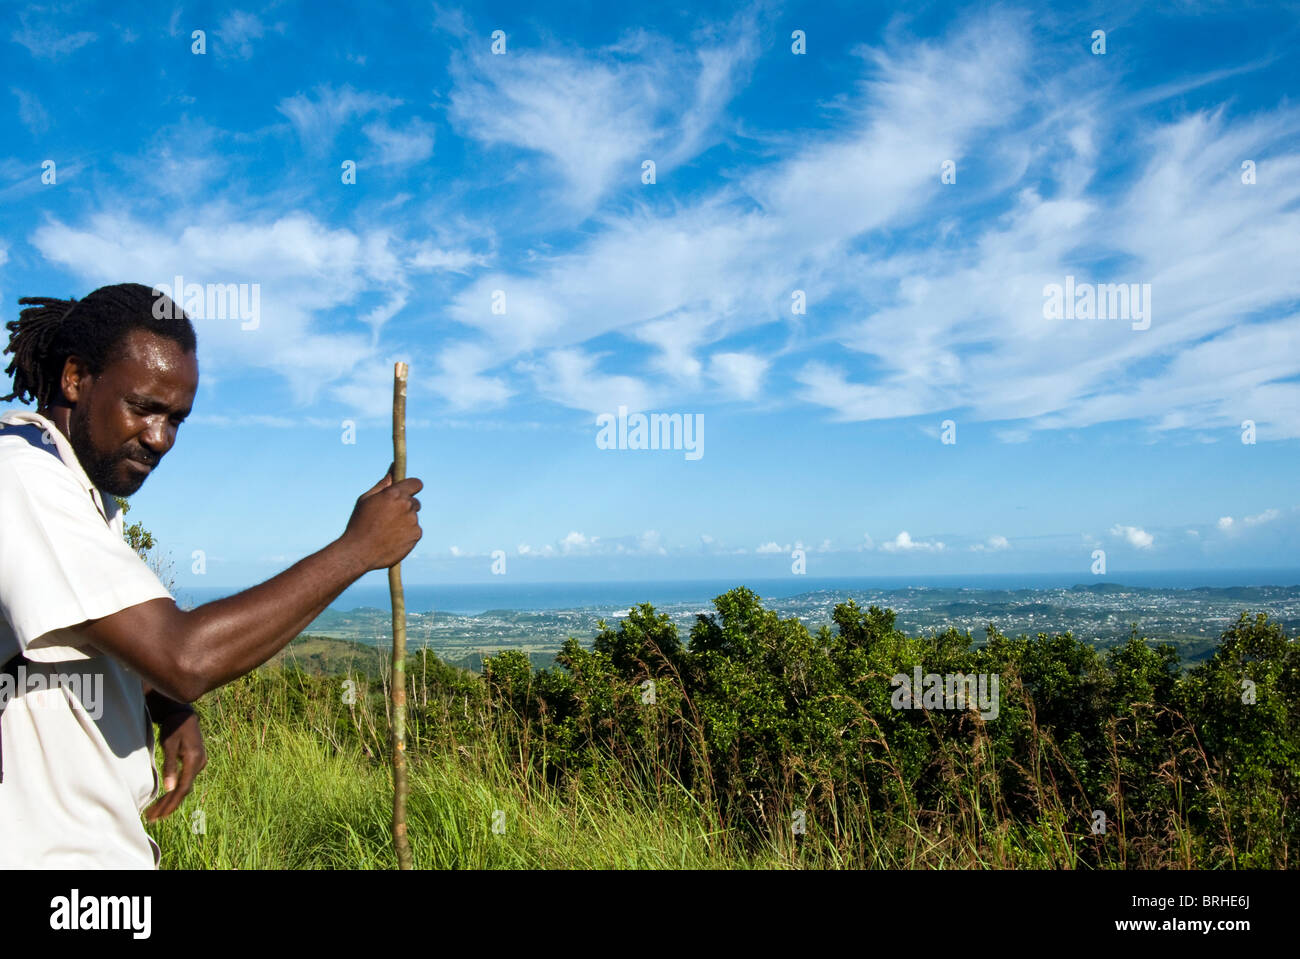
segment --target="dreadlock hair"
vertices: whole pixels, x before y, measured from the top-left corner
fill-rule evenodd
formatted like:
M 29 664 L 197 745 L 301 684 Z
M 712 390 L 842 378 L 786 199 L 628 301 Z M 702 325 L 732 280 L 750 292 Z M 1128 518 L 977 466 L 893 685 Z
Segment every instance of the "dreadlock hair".
M 169 297 L 138 283 L 122 283 L 97 289 L 79 301 L 40 297 L 19 298 L 19 305 L 33 304 L 20 312 L 20 319 L 4 324 L 10 332 L 9 343 L 1 355 L 12 353 L 14 358 L 4 372 L 13 376 L 13 391 L 0 401 L 16 400 L 25 404 L 35 398 L 38 409 L 48 409 L 61 398 L 61 378 L 67 357 L 74 354 L 86 362 L 92 375 L 99 375 L 114 359 L 126 335 L 134 329 L 143 329 L 178 343 L 185 352 L 194 352 L 198 343 L 189 317 Z

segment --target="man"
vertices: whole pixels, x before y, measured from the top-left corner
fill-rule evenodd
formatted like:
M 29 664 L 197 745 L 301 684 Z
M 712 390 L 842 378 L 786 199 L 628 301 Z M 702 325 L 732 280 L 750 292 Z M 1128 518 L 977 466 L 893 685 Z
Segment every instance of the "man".
M 205 762 L 197 721 L 184 704 L 254 669 L 286 645 L 358 577 L 401 561 L 420 539 L 418 478 L 392 483 L 391 473 L 358 499 L 342 536 L 265 583 L 190 611 L 181 611 L 156 576 L 122 539 L 122 518 L 113 498 L 134 494 L 173 445 L 198 389 L 197 341 L 189 318 L 166 297 L 139 283 L 100 288 L 80 301 L 24 297 L 20 320 L 8 322 L 13 391 L 1 400 L 36 401 L 36 412 L 16 410 L 0 416 L 0 613 L 0 770 L 0 867 L 85 868 L 156 868 L 160 852 L 142 828 L 141 811 L 156 819 L 174 811 Z M 168 793 L 150 809 L 157 787 L 150 714 L 161 726 Z

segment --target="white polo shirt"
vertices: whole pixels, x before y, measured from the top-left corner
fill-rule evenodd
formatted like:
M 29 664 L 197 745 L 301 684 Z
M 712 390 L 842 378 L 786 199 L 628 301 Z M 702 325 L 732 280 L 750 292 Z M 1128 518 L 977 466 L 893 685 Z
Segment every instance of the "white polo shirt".
M 140 603 L 170 596 L 166 588 L 124 540 L 121 511 L 90 482 L 66 438 L 50 420 L 30 410 L 13 410 L 0 417 L 0 667 L 21 649 L 27 681 L 5 702 L 0 726 L 0 868 L 156 868 L 160 851 L 144 830 L 141 815 L 158 791 L 151 729 L 139 674 L 93 647 L 75 627 Z M 0 697 L 17 686 L 0 677 Z

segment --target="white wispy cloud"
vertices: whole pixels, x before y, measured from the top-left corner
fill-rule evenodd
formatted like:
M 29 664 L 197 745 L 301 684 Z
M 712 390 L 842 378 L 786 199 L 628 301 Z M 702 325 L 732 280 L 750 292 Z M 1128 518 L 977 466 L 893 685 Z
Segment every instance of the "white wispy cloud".
M 274 429 L 300 429 L 305 421 L 299 418 L 268 414 L 240 414 L 236 415 L 209 413 L 194 413 L 185 421 L 189 425 L 202 425 L 243 428 L 253 426 Z M 339 424 L 330 422 L 331 428 L 336 428 Z
M 879 76 L 864 88 L 848 129 L 809 134 L 809 145 L 670 213 L 656 214 L 637 206 L 627 213 L 602 216 L 603 229 L 573 252 L 539 259 L 527 273 L 484 276 L 458 294 L 452 317 L 492 338 L 501 349 L 570 348 L 616 329 L 662 347 L 651 369 L 671 369 L 686 383 L 699 379 L 698 353 L 707 345 L 774 317 L 774 304 L 790 303 L 790 292 L 843 270 L 845 244 L 854 237 L 921 209 L 933 194 L 938 162 L 921 168 L 915 152 L 931 148 L 946 157 L 1009 111 L 1020 88 L 1013 75 L 1025 55 L 1022 42 L 999 21 L 994 29 L 964 31 L 949 47 L 922 46 L 891 58 L 863 51 Z M 831 406 L 852 404 L 855 410 L 838 414 L 846 419 L 879 408 L 879 399 L 887 399 L 886 415 L 904 415 L 934 404 L 937 391 L 853 389 L 843 373 L 814 362 L 798 378 L 811 387 L 810 400 Z M 724 353 L 708 373 L 745 397 L 757 399 L 759 364 Z M 488 123 L 535 124 L 535 117 L 510 117 L 520 106 L 494 101 L 501 116 Z M 504 317 L 488 310 L 492 290 L 505 290 L 511 305 Z M 689 329 L 672 322 L 681 313 L 701 318 Z M 484 62 L 481 71 L 520 69 Z M 738 192 L 748 195 L 746 204 L 737 204 Z
M 348 85 L 338 88 L 325 84 L 315 88 L 313 95 L 299 94 L 282 100 L 277 107 L 278 112 L 288 118 L 305 149 L 313 153 L 322 154 L 329 150 L 342 127 L 353 120 L 374 113 L 384 113 L 400 105 L 402 101 L 385 95 L 358 91 Z
M 230 175 L 229 144 L 222 131 L 201 119 L 185 116 L 175 123 L 167 124 L 159 128 L 153 140 L 138 153 L 116 156 L 115 162 L 126 178 L 149 185 L 148 197 L 161 196 L 188 205 L 195 196 L 217 189 Z
M 354 332 L 325 332 L 318 328 L 319 316 L 357 303 L 364 294 L 378 299 L 378 305 L 362 318 L 377 325 L 404 300 L 406 282 L 390 236 L 377 230 L 362 234 L 326 226 L 306 213 L 293 213 L 265 222 L 250 221 L 231 209 L 216 208 L 185 219 L 190 224 L 178 232 L 158 231 L 156 222 L 117 211 L 92 214 L 82 226 L 71 226 L 53 217 L 33 231 L 29 241 L 49 262 L 56 263 L 83 282 L 97 286 L 129 280 L 147 285 L 170 284 L 178 274 L 188 283 L 258 283 L 261 318 L 256 330 L 243 330 L 238 320 L 200 319 L 195 323 L 206 361 L 217 374 L 229 367 L 272 370 L 286 378 L 296 402 L 308 403 L 325 387 L 363 412 L 383 413 L 391 395 L 391 362 L 373 339 Z
M 227 13 L 213 33 L 218 42 L 215 46 L 217 54 L 245 59 L 251 58 L 253 51 L 253 41 L 262 39 L 265 29 L 261 21 L 256 15 L 237 10 Z
M 704 364 L 695 356 L 696 349 L 706 341 L 706 332 L 710 319 L 691 312 L 681 312 L 668 317 L 645 324 L 635 331 L 636 338 L 657 347 L 659 351 L 651 363 L 652 368 L 671 378 L 694 385 L 699 381 Z
M 535 387 L 540 394 L 563 405 L 597 414 L 617 412 L 619 406 L 627 406 L 630 412 L 653 409 L 655 405 L 651 388 L 639 378 L 623 375 L 604 374 L 597 369 L 599 357 L 577 350 L 567 349 L 550 351 L 539 361 L 522 365 L 532 373 Z
M 434 126 L 415 117 L 403 128 L 395 128 L 383 121 L 376 121 L 365 125 L 362 130 L 376 150 L 371 162 L 380 167 L 402 167 L 428 160 L 433 155 L 434 141 Z
M 475 344 L 463 343 L 445 348 L 436 359 L 438 372 L 428 380 L 432 389 L 456 409 L 480 409 L 496 407 L 505 403 L 511 395 L 511 390 L 501 377 L 484 375 L 482 371 L 495 365 L 496 359 L 489 351 Z
M 473 267 L 486 267 L 490 260 L 485 254 L 477 253 L 467 249 L 446 248 L 426 241 L 415 244 L 413 252 L 407 263 L 408 267 L 414 272 L 435 271 L 443 271 L 459 273 L 466 273 Z
M 1246 528 L 1252 528 L 1271 523 L 1281 518 L 1282 512 L 1276 508 L 1269 508 L 1259 513 L 1243 516 L 1239 524 L 1231 515 L 1221 516 L 1217 522 L 1217 528 L 1221 531 L 1235 533 Z
M 728 396 L 743 400 L 754 400 L 760 395 L 764 378 L 771 365 L 771 361 L 755 354 L 743 352 L 720 352 L 712 355 L 709 359 L 709 375 Z
M 60 28 L 56 13 L 34 6 L 18 13 L 19 28 L 11 34 L 11 39 L 28 50 L 32 56 L 39 59 L 58 60 L 93 42 L 98 38 L 95 32 L 84 30 L 66 31 Z
M 19 119 L 33 135 L 39 136 L 48 130 L 50 124 L 49 115 L 36 95 L 24 89 L 15 86 L 10 88 L 12 93 L 18 100 L 18 107 Z
M 868 419 L 970 406 L 976 419 L 1020 419 L 1031 429 L 1061 429 L 1122 420 L 1146 420 L 1156 428 L 1237 428 L 1244 408 L 1269 425 L 1272 438 L 1300 437 L 1300 353 L 1293 314 L 1260 318 L 1300 296 L 1300 277 L 1283 265 L 1300 254 L 1300 156 L 1283 145 L 1300 133 L 1300 110 L 1285 107 L 1256 120 L 1229 122 L 1221 111 L 1148 126 L 1150 132 L 1133 147 L 1141 173 L 1114 199 L 1089 194 L 1098 159 L 1064 131 L 1039 130 L 1046 148 L 1059 150 L 1077 170 L 1049 200 L 1025 185 L 1001 220 L 979 230 L 966 248 L 899 253 L 862 266 L 863 295 L 894 302 L 852 327 L 846 341 L 885 372 L 866 386 L 841 371 L 808 366 L 805 399 L 828 406 L 841 419 Z M 1136 332 L 1124 321 L 1044 321 L 1042 288 L 1070 274 L 1084 281 L 1149 283 L 1152 289 L 1151 328 Z M 1271 171 L 1286 177 L 1265 190 L 1240 183 L 1237 158 L 1276 152 Z M 1127 265 L 1095 275 L 1074 258 L 1078 248 L 1107 252 Z M 1102 127 L 1099 104 L 1078 121 Z
M 1271 522 L 1279 518 L 1281 514 L 1280 511 L 1274 508 L 1270 508 L 1258 514 L 1244 517 L 1245 524 L 1249 526 L 1255 526 Z
M 641 534 L 637 541 L 637 548 L 639 552 L 646 554 L 661 555 L 667 555 L 668 551 L 664 544 L 662 535 L 656 530 L 647 530 Z
M 1292 267 L 1300 248 L 1300 109 L 1284 104 L 1242 116 L 1214 110 L 1155 117 L 1144 114 L 1142 90 L 1117 101 L 1114 76 L 1098 70 L 1047 71 L 1043 44 L 1026 17 L 1000 8 L 960 18 L 941 36 L 920 42 L 900 33 L 885 47 L 857 49 L 859 81 L 824 110 L 829 122 L 790 134 L 754 137 L 763 159 L 749 166 L 746 154 L 716 182 L 660 205 L 640 188 L 640 159 L 653 158 L 668 175 L 735 130 L 727 111 L 763 45 L 749 20 L 686 43 L 638 31 L 607 47 L 576 51 L 545 43 L 494 58 L 461 17 L 440 13 L 438 23 L 467 37 L 452 59 L 447 118 L 466 138 L 508 152 L 509 171 L 585 220 L 579 241 L 558 253 L 542 242 L 507 260 L 450 231 L 404 237 L 401 230 L 280 229 L 280 242 L 304 242 L 304 255 L 265 244 L 266 225 L 236 231 L 232 213 L 191 236 L 189 255 L 227 274 L 256 264 L 240 250 L 246 239 L 291 296 L 275 299 L 277 322 L 309 337 L 279 368 L 335 384 L 374 362 L 381 328 L 412 301 L 410 273 L 465 274 L 443 314 L 464 328 L 433 354 L 433 390 L 463 410 L 537 397 L 588 413 L 698 398 L 805 403 L 842 422 L 964 411 L 966 419 L 994 421 L 1002 443 L 1028 442 L 1037 432 L 1136 419 L 1154 430 L 1226 431 L 1249 414 L 1265 440 L 1300 436 L 1300 315 L 1281 311 L 1300 297 L 1300 276 Z M 376 166 L 405 169 L 433 156 L 433 125 L 389 116 L 401 99 L 327 84 L 278 102 L 308 152 L 323 152 L 355 122 Z M 1151 283 L 1152 327 L 1136 332 L 1125 322 L 1043 320 L 1042 287 L 1069 274 L 1082 280 Z M 164 193 L 193 177 L 213 183 L 225 170 L 215 140 L 202 149 L 161 154 Z M 364 296 L 371 343 L 309 336 L 318 315 Z M 47 226 L 48 244 L 70 237 L 84 256 L 113 247 L 116 222 L 94 221 L 77 227 Z M 743 334 L 779 322 L 790 329 L 790 347 L 759 351 Z M 794 318 L 788 308 L 792 289 L 807 290 L 814 317 Z M 1245 186 L 1236 174 L 1242 157 L 1259 157 L 1260 183 Z M 1117 151 L 1102 149 L 1109 129 L 1140 130 Z M 114 254 L 117 264 L 164 274 L 149 259 Z M 1094 275 L 1078 251 L 1125 266 Z M 188 273 L 200 269 L 152 244 L 145 247 Z M 940 162 L 957 162 L 957 185 L 939 184 Z M 574 222 L 553 211 L 527 228 Z M 886 236 L 904 240 L 861 250 L 863 242 Z M 1134 172 L 1118 181 L 1109 175 L 1117 162 Z M 498 290 L 509 304 L 504 314 L 491 310 Z
M 450 95 L 449 117 L 464 135 L 486 143 L 521 148 L 547 158 L 546 174 L 563 189 L 551 191 L 566 205 L 585 215 L 617 184 L 639 187 L 643 160 L 653 160 L 661 177 L 705 147 L 739 76 L 759 52 L 754 26 L 741 20 L 718 41 L 677 44 L 643 30 L 629 35 L 615 45 L 574 54 L 515 47 L 506 55 L 494 55 L 476 40 L 451 59 L 451 73 L 456 83 Z

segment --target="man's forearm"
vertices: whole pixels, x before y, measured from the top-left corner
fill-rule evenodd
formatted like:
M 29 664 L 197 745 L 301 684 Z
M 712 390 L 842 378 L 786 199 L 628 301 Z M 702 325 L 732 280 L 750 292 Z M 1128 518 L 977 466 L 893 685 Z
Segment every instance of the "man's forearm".
M 234 595 L 202 605 L 187 613 L 185 652 L 189 673 L 199 676 L 200 694 L 226 683 L 264 663 L 306 628 L 342 591 L 367 571 L 364 564 L 346 541 L 339 539 L 264 583 Z

